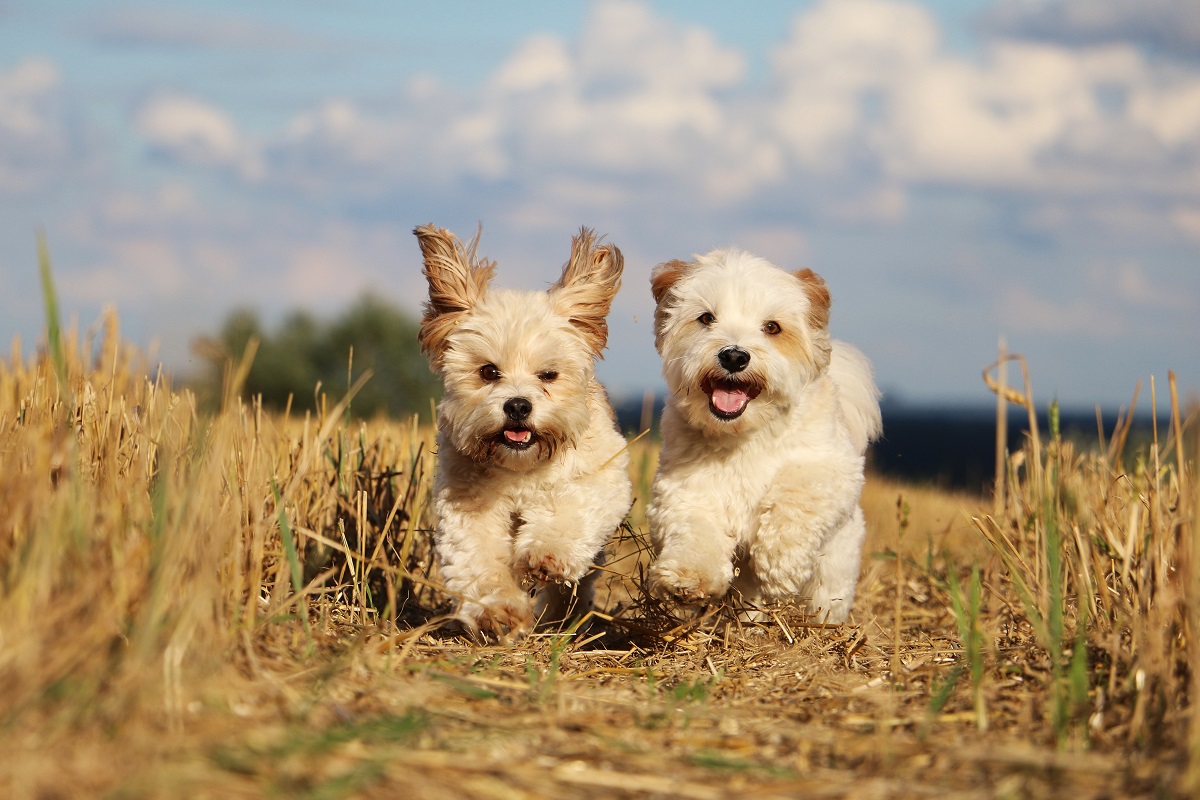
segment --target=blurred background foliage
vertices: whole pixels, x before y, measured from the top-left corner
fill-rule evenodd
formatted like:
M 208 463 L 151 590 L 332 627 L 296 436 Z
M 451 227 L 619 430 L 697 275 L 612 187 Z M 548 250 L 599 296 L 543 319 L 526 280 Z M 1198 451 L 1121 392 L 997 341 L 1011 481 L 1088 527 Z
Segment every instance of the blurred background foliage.
M 336 402 L 366 370 L 373 374 L 353 399 L 352 406 L 355 416 L 430 414 L 431 401 L 440 397 L 441 387 L 416 341 L 418 323 L 400 309 L 368 294 L 331 320 L 323 320 L 306 311 L 293 311 L 272 330 L 267 330 L 257 312 L 246 308 L 230 312 L 216 336 L 197 339 L 194 349 L 209 364 L 194 388 L 207 408 L 218 407 L 229 366 L 240 361 L 252 340 L 258 345 L 241 394 L 246 400 L 261 395 L 264 408 L 283 410 L 291 400 L 291 409 L 301 411 L 315 409 L 321 394 Z

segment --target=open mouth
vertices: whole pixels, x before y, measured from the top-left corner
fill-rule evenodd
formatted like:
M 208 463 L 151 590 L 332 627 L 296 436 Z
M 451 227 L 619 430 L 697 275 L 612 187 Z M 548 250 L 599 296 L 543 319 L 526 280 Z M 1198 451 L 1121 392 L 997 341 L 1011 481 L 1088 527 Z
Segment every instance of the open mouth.
M 500 436 L 500 440 L 503 445 L 515 450 L 524 450 L 530 447 L 534 443 L 535 437 L 533 431 L 527 428 L 519 427 L 510 427 L 502 430 Z
M 751 401 L 759 395 L 761 389 L 756 385 L 724 378 L 706 378 L 702 383 L 702 389 L 709 397 L 710 412 L 718 418 L 727 421 L 735 419 L 742 415 Z

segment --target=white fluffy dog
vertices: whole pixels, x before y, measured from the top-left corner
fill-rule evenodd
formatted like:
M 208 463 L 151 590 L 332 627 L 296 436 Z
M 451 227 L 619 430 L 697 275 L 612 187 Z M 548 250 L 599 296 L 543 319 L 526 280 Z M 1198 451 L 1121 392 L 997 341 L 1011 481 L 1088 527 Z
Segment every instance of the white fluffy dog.
M 690 605 L 722 596 L 733 586 L 748 603 L 791 597 L 807 598 L 809 612 L 820 620 L 837 623 L 846 620 L 854 598 L 865 528 L 860 502 L 866 446 L 882 432 L 878 395 L 867 358 L 852 346 L 829 339 L 828 328 L 830 297 L 825 282 L 809 269 L 791 273 L 744 252 L 730 249 L 660 265 L 652 272 L 656 342 L 670 392 L 662 420 L 663 448 L 648 513 L 656 559 L 649 574 L 651 591 L 660 598 Z
M 599 244 L 586 227 L 576 238 L 560 279 L 546 293 L 489 289 L 495 265 L 475 259 L 475 241 L 465 246 L 448 231 L 430 225 L 416 228 L 430 292 L 418 338 L 446 389 L 438 410 L 438 464 L 435 485 L 436 543 L 442 575 L 448 589 L 459 598 L 458 617 L 474 630 L 500 637 L 523 637 L 537 621 L 559 621 L 590 606 L 594 563 L 632 504 L 626 445 L 605 392 L 594 374 L 594 362 L 608 341 L 606 317 L 620 282 L 624 259 L 617 248 Z M 535 604 L 526 587 L 539 586 Z

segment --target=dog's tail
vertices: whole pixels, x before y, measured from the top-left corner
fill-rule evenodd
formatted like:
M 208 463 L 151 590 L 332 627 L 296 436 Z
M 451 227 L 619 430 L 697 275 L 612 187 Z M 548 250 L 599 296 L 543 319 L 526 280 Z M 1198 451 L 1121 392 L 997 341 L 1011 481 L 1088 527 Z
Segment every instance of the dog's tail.
M 829 373 L 838 389 L 840 402 L 847 427 L 859 452 L 865 452 L 867 445 L 882 434 L 882 419 L 879 404 L 880 393 L 874 382 L 871 364 L 865 355 L 850 344 L 835 340 L 832 345 L 832 352 Z

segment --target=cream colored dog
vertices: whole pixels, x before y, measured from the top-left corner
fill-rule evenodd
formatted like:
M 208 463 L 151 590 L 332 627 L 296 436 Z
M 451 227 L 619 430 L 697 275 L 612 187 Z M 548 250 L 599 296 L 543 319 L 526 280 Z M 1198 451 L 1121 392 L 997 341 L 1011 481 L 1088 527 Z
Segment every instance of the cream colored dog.
M 689 605 L 723 596 L 732 585 L 748 603 L 792 597 L 806 598 L 809 612 L 826 622 L 844 622 L 854 599 L 865 527 L 860 505 L 865 448 L 882 430 L 878 396 L 867 358 L 850 345 L 830 340 L 828 329 L 830 298 L 825 282 L 809 269 L 790 273 L 743 251 L 715 250 L 690 262 L 674 261 L 657 266 L 652 275 L 656 341 L 669 391 L 662 422 L 663 448 L 648 511 L 651 535 L 657 554 L 649 575 L 653 594 Z
M 590 606 L 594 563 L 632 504 L 626 446 L 605 392 L 594 374 L 594 361 L 607 343 L 606 317 L 620 282 L 624 259 L 617 248 L 599 244 L 586 227 L 576 238 L 560 279 L 546 293 L 489 289 L 495 265 L 475 259 L 475 241 L 466 247 L 448 231 L 425 225 L 416 229 L 430 291 L 418 339 L 444 383 L 444 397 L 438 408 L 438 464 L 435 484 L 436 544 L 444 583 L 460 600 L 458 615 L 473 631 L 504 637 L 523 637 L 537 621 L 559 621 Z M 529 586 L 537 586 L 536 603 L 531 601 Z

